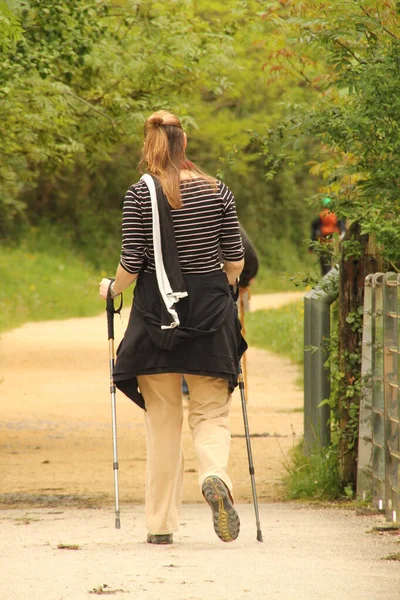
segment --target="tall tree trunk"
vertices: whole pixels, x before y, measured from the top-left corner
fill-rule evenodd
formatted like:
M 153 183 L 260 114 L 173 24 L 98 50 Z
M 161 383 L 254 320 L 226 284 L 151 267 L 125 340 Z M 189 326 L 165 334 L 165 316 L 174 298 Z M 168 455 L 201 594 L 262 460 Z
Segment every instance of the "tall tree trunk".
M 361 226 L 357 223 L 352 223 L 345 236 L 344 241 L 354 241 L 360 244 L 362 253 L 360 257 L 350 257 L 346 259 L 343 253 L 340 263 L 339 298 L 339 368 L 343 376 L 338 401 L 338 410 L 340 435 L 339 448 L 340 472 L 342 483 L 355 486 L 357 463 L 357 434 L 355 430 L 360 399 L 358 389 L 352 386 L 361 379 L 361 356 L 362 332 L 358 327 L 354 332 L 354 323 L 351 315 L 363 307 L 364 289 L 364 280 L 367 275 L 382 270 L 382 260 L 378 255 L 376 246 L 368 235 L 361 235 Z

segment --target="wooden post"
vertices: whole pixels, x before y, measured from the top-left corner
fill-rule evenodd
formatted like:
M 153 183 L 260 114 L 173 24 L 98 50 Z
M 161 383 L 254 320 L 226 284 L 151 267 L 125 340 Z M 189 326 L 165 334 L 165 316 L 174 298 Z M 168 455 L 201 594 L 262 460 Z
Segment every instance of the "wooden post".
M 382 270 L 382 260 L 379 256 L 373 239 L 361 234 L 361 227 L 359 223 L 351 223 L 343 241 L 359 242 L 362 250 L 361 256 L 351 256 L 346 259 L 346 252 L 342 253 L 340 264 L 339 287 L 339 369 L 342 375 L 338 401 L 338 414 L 340 435 L 339 446 L 340 473 L 342 483 L 355 486 L 357 469 L 357 442 L 355 430 L 352 426 L 358 421 L 354 408 L 359 407 L 360 400 L 359 391 L 352 385 L 360 379 L 361 363 L 362 328 L 358 328 L 354 331 L 353 323 L 348 321 L 348 316 L 363 308 L 364 285 L 365 277 L 369 274 Z M 360 356 L 359 362 L 356 355 Z

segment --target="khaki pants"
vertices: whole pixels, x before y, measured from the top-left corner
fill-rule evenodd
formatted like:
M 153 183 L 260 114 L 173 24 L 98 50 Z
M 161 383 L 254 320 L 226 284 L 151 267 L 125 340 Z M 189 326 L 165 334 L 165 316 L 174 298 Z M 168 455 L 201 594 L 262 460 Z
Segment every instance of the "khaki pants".
M 146 516 L 148 533 L 161 534 L 171 533 L 178 530 L 183 492 L 183 483 L 184 461 L 181 440 L 183 417 L 182 395 L 181 391 L 182 375 L 175 373 L 158 374 L 138 376 L 138 383 L 146 404 L 145 421 L 147 445 Z M 185 375 L 190 395 L 188 422 L 193 438 L 195 451 L 199 462 L 199 481 L 200 487 L 207 476 L 215 475 L 221 478 L 232 494 L 232 484 L 227 474 L 230 445 L 230 433 L 228 423 L 228 415 L 231 400 L 227 380 L 195 375 Z

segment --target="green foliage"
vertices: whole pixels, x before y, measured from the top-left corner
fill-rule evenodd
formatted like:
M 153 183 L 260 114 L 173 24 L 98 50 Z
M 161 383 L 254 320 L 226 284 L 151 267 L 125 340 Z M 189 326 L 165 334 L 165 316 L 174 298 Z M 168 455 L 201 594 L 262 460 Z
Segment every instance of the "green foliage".
M 120 205 L 120 199 L 136 174 L 134 168 L 141 143 L 141 130 L 145 117 L 158 107 L 173 107 L 188 125 L 191 121 L 187 108 L 187 97 L 193 90 L 204 85 L 211 90 L 225 88 L 225 80 L 221 73 L 227 71 L 230 59 L 230 33 L 211 28 L 194 14 L 191 3 L 184 0 L 172 0 L 167 4 L 149 0 L 133 2 L 62 2 L 48 1 L 45 8 L 36 0 L 17 10 L 24 28 L 23 37 L 15 44 L 1 51 L 0 81 L 2 156 L 0 171 L 0 234 L 7 235 L 17 220 L 27 219 L 31 222 L 43 217 L 58 221 L 65 219 L 65 204 L 69 205 L 67 227 L 79 229 L 83 212 L 82 197 L 91 208 L 87 217 Z M 120 184 L 117 203 L 111 176 L 116 173 Z M 169 18 L 173 2 L 174 18 Z M 57 192 L 61 191 L 60 207 Z M 74 191 L 79 187 L 78 200 Z M 75 190 L 70 189 L 71 180 Z
M 281 75 L 306 82 L 314 94 L 313 105 L 299 107 L 271 133 L 263 138 L 268 167 L 273 173 L 278 154 L 271 151 L 271 146 L 284 135 L 286 144 L 292 139 L 283 156 L 292 156 L 300 139 L 312 138 L 321 144 L 314 148 L 319 159 L 313 162 L 312 172 L 321 177 L 324 183 L 320 190 L 334 199 L 333 209 L 343 217 L 361 224 L 363 233 L 374 233 L 388 260 L 395 262 L 400 261 L 400 204 L 398 200 L 398 184 L 400 173 L 397 157 L 400 147 L 400 81 L 399 77 L 400 59 L 399 16 L 395 0 L 387 0 L 382 7 L 373 1 L 343 0 L 339 5 L 335 2 L 325 2 L 323 11 L 319 0 L 272 8 L 274 26 L 288 43 L 284 53 L 274 53 L 274 66 Z
M 283 291 L 293 291 L 293 285 L 286 274 L 273 271 L 268 268 L 261 265 L 260 269 L 254 282 L 251 286 L 251 294 L 259 294 Z
M 275 83 L 268 72 L 262 67 L 266 53 L 265 28 L 259 13 L 259 2 L 240 2 L 234 24 L 229 24 L 230 30 L 234 30 L 235 68 L 228 73 L 230 85 L 221 95 L 212 94 L 205 90 L 191 101 L 192 112 L 200 126 L 198 130 L 189 131 L 188 149 L 191 157 L 225 181 L 235 193 L 239 217 L 264 260 L 273 270 L 292 269 L 299 258 L 304 260 L 307 253 L 307 239 L 310 235 L 310 225 L 315 209 L 307 203 L 306 198 L 314 194 L 318 185 L 304 164 L 283 161 L 278 175 L 273 181 L 266 176 L 262 139 L 259 132 L 280 122 L 287 112 L 286 101 L 304 100 L 310 96 L 309 91 L 299 86 L 289 88 L 279 82 Z M 221 20 L 225 7 L 219 2 L 202 1 L 197 3 L 197 8 L 208 21 Z M 311 149 L 301 146 L 305 157 L 312 158 Z M 292 253 L 291 262 L 287 260 L 288 249 Z
M 333 325 L 337 320 L 337 306 L 332 309 L 332 320 L 329 355 L 326 365 L 329 369 L 331 390 L 330 398 L 325 401 L 330 407 L 330 416 L 332 439 L 332 447 L 337 449 L 341 441 L 346 440 L 346 447 L 350 450 L 354 450 L 358 441 L 359 417 L 359 401 L 362 383 L 361 372 L 361 359 L 362 347 L 357 348 L 353 353 L 343 348 L 342 355 L 342 360 L 348 367 L 348 374 L 343 373 L 340 368 L 339 353 L 339 341 L 338 328 Z M 363 315 L 363 306 L 356 311 L 348 314 L 347 321 L 353 332 L 362 333 Z M 341 422 L 338 403 L 339 399 L 347 404 L 348 419 L 345 424 Z
M 250 346 L 254 346 L 266 349 L 276 353 L 287 357 L 298 365 L 303 363 L 304 332 L 303 323 L 304 309 L 303 302 L 296 302 L 284 306 L 278 309 L 274 309 L 266 311 L 261 310 L 246 314 L 246 320 L 245 324 L 246 332 L 246 338 Z
M 332 199 L 332 211 L 361 229 L 361 234 L 371 235 L 379 252 L 396 270 L 400 264 L 400 211 L 399 192 L 400 168 L 397 158 L 400 148 L 400 38 L 399 34 L 400 16 L 397 0 L 343 0 L 339 3 L 334 0 L 304 2 L 273 2 L 268 4 L 264 13 L 267 67 L 283 85 L 302 85 L 308 88 L 310 101 L 293 104 L 286 115 L 271 127 L 259 130 L 268 178 L 278 177 L 286 161 L 304 161 L 304 148 L 311 142 L 315 155 L 309 162 L 310 172 L 319 179 L 319 187 L 315 201 L 327 195 Z M 333 427 L 338 435 L 333 443 L 339 445 L 341 465 L 346 478 L 354 477 L 360 390 L 360 353 L 348 347 L 358 335 L 334 331 L 331 343 L 335 344 L 335 336 L 341 337 L 336 349 L 332 348 L 331 363 L 331 397 L 329 401 L 333 416 Z M 359 244 L 345 241 L 339 250 L 346 259 L 359 259 L 362 266 L 367 265 Z M 357 328 L 360 323 L 360 314 L 354 313 L 347 324 Z M 351 306 L 356 304 L 351 296 Z
M 14 45 L 1 51 L 0 84 L 0 98 L 2 105 L 2 119 L 0 125 L 0 132 L 2 140 L 0 176 L 0 234 L 5 235 L 17 217 L 22 215 L 26 204 L 26 197 L 30 187 L 38 178 L 42 169 L 53 173 L 61 165 L 71 160 L 83 151 L 84 146 L 76 133 L 79 126 L 75 108 L 71 106 L 72 90 L 65 85 L 71 69 L 77 72 L 84 63 L 85 57 L 93 46 L 99 33 L 98 28 L 85 28 L 86 11 L 90 13 L 93 23 L 97 22 L 99 4 L 95 2 L 86 2 L 86 9 L 82 10 L 68 3 L 48 2 L 46 7 L 35 1 L 28 5 L 22 4 L 16 11 L 24 28 L 23 35 Z
M 304 289 L 312 283 L 317 282 L 320 278 L 320 268 L 315 256 L 308 253 L 299 256 L 298 248 L 288 242 L 283 246 L 281 241 L 272 239 L 260 254 L 261 256 L 261 262 L 260 267 L 251 289 L 253 293 L 267 293 L 279 291 L 294 291 L 300 289 Z
M 322 448 L 316 449 L 310 454 L 305 451 L 303 441 L 293 448 L 289 461 L 285 465 L 287 473 L 284 479 L 285 491 L 285 497 L 289 500 L 317 500 L 321 501 L 334 500 L 343 497 L 345 494 L 340 482 L 338 466 L 338 458 L 335 449 L 330 449 Z
M 8 12 L 16 35 L 0 51 L 0 100 L 2 104 L 0 182 L 0 236 L 15 238 L 20 234 L 21 224 L 60 223 L 74 235 L 73 241 L 97 267 L 119 247 L 120 208 L 125 191 L 138 177 L 136 168 L 142 143 L 142 126 L 146 117 L 158 107 L 170 108 L 181 117 L 189 137 L 189 156 L 210 172 L 223 178 L 235 193 L 240 218 L 257 247 L 261 257 L 272 270 L 293 269 L 297 259 L 306 256 L 310 222 L 313 212 L 304 199 L 315 192 L 315 184 L 306 166 L 286 161 L 275 180 L 266 179 L 262 145 L 256 131 L 279 121 L 286 112 L 285 102 L 302 100 L 310 95 L 307 89 L 295 87 L 289 90 L 262 68 L 265 46 L 262 40 L 263 22 L 258 12 L 259 3 L 249 0 L 235 0 L 228 11 L 223 3 L 214 1 L 176 0 L 166 3 L 148 0 L 45 2 L 11 2 Z
M 97 39 L 105 34 L 106 28 L 104 18 L 109 14 L 110 3 L 93 0 L 86 0 L 84 4 L 79 0 L 70 0 L 66 3 L 51 0 L 47 0 L 45 7 L 40 0 L 30 0 L 29 3 L 21 3 L 21 7 L 18 11 L 24 31 L 23 38 L 18 41 L 13 51 L 9 52 L 8 59 L 3 66 L 3 76 L 8 73 L 9 77 L 13 78 L 30 71 L 36 71 L 43 80 L 50 77 L 68 84 L 77 76 L 77 70 L 85 65 L 85 58 L 92 50 Z
M 9 2 L 2 0 L 0 3 L 0 49 L 4 50 L 4 51 L 14 46 L 16 42 L 20 39 L 22 30 L 19 20 L 9 6 Z
M 291 274 L 274 270 L 269 267 L 261 265 L 257 276 L 251 286 L 251 294 L 260 294 L 287 291 L 295 291 L 295 285 L 291 279 Z

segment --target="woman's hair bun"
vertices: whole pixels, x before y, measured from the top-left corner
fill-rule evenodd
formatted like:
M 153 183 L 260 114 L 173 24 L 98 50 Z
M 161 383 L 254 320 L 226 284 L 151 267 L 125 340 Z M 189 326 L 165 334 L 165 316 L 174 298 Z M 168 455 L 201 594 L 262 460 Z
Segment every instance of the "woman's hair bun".
M 158 127 L 162 125 L 164 121 L 162 117 L 158 116 L 153 116 L 148 120 L 149 124 L 154 125 L 152 126 Z

